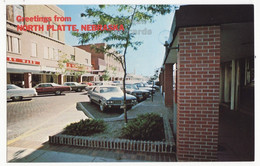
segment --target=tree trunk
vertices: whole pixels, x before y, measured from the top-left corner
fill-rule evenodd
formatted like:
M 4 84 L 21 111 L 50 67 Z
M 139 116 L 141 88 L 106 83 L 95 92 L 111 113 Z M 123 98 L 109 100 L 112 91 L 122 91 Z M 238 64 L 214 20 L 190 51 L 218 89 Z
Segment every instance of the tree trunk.
M 126 73 L 126 68 L 125 66 L 124 72 L 123 85 L 124 99 L 124 115 L 125 123 L 127 123 L 128 122 L 127 117 L 127 113 L 126 98 L 126 92 L 125 87 Z

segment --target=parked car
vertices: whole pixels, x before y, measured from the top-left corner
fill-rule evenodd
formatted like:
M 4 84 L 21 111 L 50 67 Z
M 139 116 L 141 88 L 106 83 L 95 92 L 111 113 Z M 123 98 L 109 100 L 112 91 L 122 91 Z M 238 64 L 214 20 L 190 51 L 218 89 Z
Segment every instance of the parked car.
M 93 102 L 99 105 L 100 110 L 103 111 L 108 110 L 106 109 L 116 107 L 119 108 L 123 108 L 124 98 L 124 94 L 120 87 L 112 86 L 96 86 L 93 90 L 88 93 L 88 96 L 91 102 Z M 128 94 L 126 94 L 126 104 L 128 109 L 132 109 L 130 108 L 137 103 L 137 101 L 136 97 Z
M 83 85 L 79 83 L 75 82 L 65 82 L 64 85 L 66 86 L 70 86 L 72 90 L 72 91 L 81 92 L 81 91 L 86 89 L 87 85 Z
M 33 88 L 22 88 L 17 86 L 13 84 L 7 84 L 7 99 L 12 99 L 14 101 L 19 101 L 23 99 L 25 97 L 30 97 L 37 96 L 37 93 L 35 89 Z
M 55 83 L 41 83 L 39 84 L 34 87 L 36 90 L 38 94 L 49 94 L 54 93 L 56 95 L 60 95 L 62 92 L 67 91 L 71 91 L 71 87 L 67 86 L 63 86 Z
M 125 85 L 126 91 L 126 93 L 130 94 L 136 97 L 137 99 L 137 101 L 141 101 L 149 97 L 150 96 L 150 92 L 148 90 L 140 89 L 134 84 L 127 84 Z M 120 86 L 123 91 L 123 85 L 121 84 Z
M 135 84 L 139 89 L 143 90 L 147 90 L 152 94 L 153 93 L 154 95 L 155 91 L 155 88 L 150 87 L 146 87 L 143 83 L 135 83 Z

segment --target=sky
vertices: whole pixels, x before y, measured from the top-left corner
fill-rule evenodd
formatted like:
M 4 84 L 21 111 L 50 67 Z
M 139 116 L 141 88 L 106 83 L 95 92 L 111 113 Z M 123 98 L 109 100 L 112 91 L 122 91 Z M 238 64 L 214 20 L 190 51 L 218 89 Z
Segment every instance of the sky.
M 165 50 L 164 44 L 165 40 L 168 40 L 169 33 L 174 15 L 174 10 L 172 13 L 162 16 L 155 16 L 155 21 L 152 23 L 143 23 L 135 24 L 132 29 L 136 34 L 136 40 L 144 42 L 136 51 L 129 49 L 126 56 L 127 66 L 127 73 L 134 73 L 140 75 L 146 76 L 150 76 L 154 74 L 156 69 L 162 66 Z M 84 18 L 80 17 L 80 14 L 85 12 L 86 5 L 57 5 L 64 11 L 65 17 L 71 17 L 71 22 L 66 22 L 66 24 L 77 24 L 77 27 L 80 27 L 80 25 L 91 24 L 91 20 Z M 65 31 L 65 43 L 72 46 L 79 45 L 79 41 L 77 37 L 72 36 L 70 31 Z M 103 43 L 102 39 L 101 39 L 90 42 L 89 44 L 96 43 Z

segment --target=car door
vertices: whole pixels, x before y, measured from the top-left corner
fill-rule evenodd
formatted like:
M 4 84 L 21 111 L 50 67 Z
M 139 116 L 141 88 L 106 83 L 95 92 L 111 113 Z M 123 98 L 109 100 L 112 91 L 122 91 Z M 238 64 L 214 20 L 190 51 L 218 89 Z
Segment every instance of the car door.
M 50 84 L 45 84 L 44 91 L 44 93 L 51 93 L 55 92 L 55 88 Z
M 100 89 L 99 87 L 95 87 L 92 92 L 91 95 L 91 99 L 97 101 L 98 103 L 99 99 L 99 95 Z
M 44 84 L 41 84 L 37 86 L 36 89 L 37 93 L 44 93 Z

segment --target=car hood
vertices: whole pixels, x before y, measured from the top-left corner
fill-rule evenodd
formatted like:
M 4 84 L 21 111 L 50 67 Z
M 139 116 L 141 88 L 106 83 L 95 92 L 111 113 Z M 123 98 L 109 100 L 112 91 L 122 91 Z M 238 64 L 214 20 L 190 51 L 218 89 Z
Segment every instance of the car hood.
M 122 93 L 102 93 L 102 95 L 101 96 L 105 98 L 107 100 L 123 100 L 124 98 L 124 94 Z M 126 94 L 126 99 L 128 100 L 132 99 L 136 99 L 136 97 L 128 94 Z
M 139 87 L 139 90 L 145 90 L 152 91 L 153 89 L 154 88 L 144 87 Z
M 144 89 L 140 89 L 138 90 L 144 93 L 149 93 L 149 90 Z
M 24 88 L 20 89 L 10 89 L 7 91 L 11 92 L 22 93 L 26 92 L 24 93 L 36 93 L 36 90 L 33 88 Z

